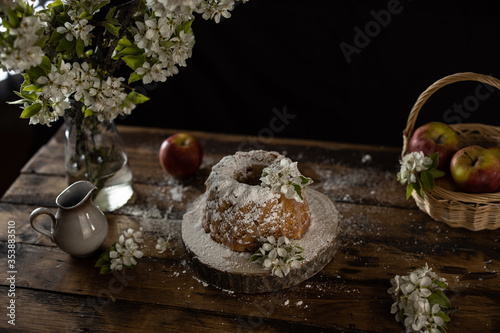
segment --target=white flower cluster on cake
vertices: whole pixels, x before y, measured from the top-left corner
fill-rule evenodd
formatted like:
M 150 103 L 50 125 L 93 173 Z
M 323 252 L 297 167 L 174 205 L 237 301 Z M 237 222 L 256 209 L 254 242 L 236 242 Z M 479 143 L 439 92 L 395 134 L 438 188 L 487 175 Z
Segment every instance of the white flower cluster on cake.
M 303 249 L 298 245 L 296 240 L 290 240 L 284 236 L 278 238 L 278 241 L 274 236 L 270 236 L 261 240 L 263 244 L 252 256 L 250 259 L 251 262 L 261 263 L 264 268 L 271 270 L 271 274 L 280 277 L 286 276 L 290 271 L 291 268 L 299 268 L 303 259 L 302 255 Z
M 261 186 L 270 188 L 272 191 L 284 194 L 287 199 L 294 199 L 299 202 L 303 202 L 303 197 L 302 192 L 304 187 L 314 182 L 309 178 L 302 176 L 297 166 L 297 162 L 292 162 L 288 159 L 282 159 L 279 164 L 274 164 L 263 169 L 261 179 L 260 177 Z
M 451 305 L 449 300 L 443 293 L 447 286 L 446 280 L 435 273 L 427 265 L 412 272 L 408 275 L 404 276 L 397 275 L 390 281 L 392 286 L 388 291 L 395 300 L 391 308 L 391 313 L 395 314 L 396 321 L 401 323 L 405 326 L 406 332 L 416 332 L 441 333 L 446 332 L 447 328 L 446 324 L 450 319 L 447 314 L 442 311 L 442 308 L 449 308 Z

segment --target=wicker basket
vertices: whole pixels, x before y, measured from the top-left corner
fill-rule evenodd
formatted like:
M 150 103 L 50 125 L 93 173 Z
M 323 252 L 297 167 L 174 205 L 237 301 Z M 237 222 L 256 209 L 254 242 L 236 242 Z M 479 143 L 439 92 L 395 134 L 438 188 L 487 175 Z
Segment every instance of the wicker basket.
M 450 191 L 436 185 L 431 193 L 424 188 L 424 198 L 422 198 L 414 191 L 412 195 L 418 207 L 423 211 L 427 213 L 434 219 L 445 223 L 453 227 L 461 227 L 475 231 L 486 229 L 495 229 L 500 227 L 500 192 L 479 194 L 472 194 Z M 409 142 L 413 133 L 416 119 L 420 110 L 429 97 L 440 88 L 452 83 L 464 81 L 478 81 L 492 86 L 500 90 L 500 80 L 490 76 L 467 72 L 454 74 L 440 79 L 426 89 L 418 98 L 409 115 L 406 128 L 403 132 L 403 142 L 402 157 L 409 152 Z M 500 145 L 500 127 L 470 123 L 450 125 L 459 134 L 462 147 L 475 144 L 486 146 Z

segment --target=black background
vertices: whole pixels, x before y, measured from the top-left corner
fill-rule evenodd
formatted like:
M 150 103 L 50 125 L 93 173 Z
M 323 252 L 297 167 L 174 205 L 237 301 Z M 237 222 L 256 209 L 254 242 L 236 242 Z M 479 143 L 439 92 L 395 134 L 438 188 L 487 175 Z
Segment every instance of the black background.
M 132 115 L 116 121 L 123 124 L 241 134 L 268 137 L 273 136 L 347 142 L 402 147 L 402 135 L 410 110 L 421 92 L 438 79 L 454 73 L 468 71 L 500 77 L 499 56 L 500 29 L 499 6 L 493 1 L 471 1 L 457 3 L 453 1 L 331 1 L 251 0 L 245 4 L 237 5 L 230 19 L 223 19 L 219 24 L 197 17 L 193 25 L 196 41 L 192 56 L 178 74 L 164 83 L 138 86 L 151 100 L 135 109 Z M 10 183 L 24 163 L 54 132 L 62 121 L 52 127 L 28 125 L 28 121 L 18 118 L 21 111 L 15 106 L 3 105 L 0 114 L 3 183 Z M 476 95 L 477 82 L 452 84 L 440 90 L 426 103 L 419 116 L 417 125 L 430 120 L 476 122 L 499 125 L 500 92 L 495 91 L 475 105 L 468 105 L 470 112 L 459 117 L 449 110 Z M 16 88 L 18 78 L 12 77 L 0 85 L 3 101 L 16 99 L 10 91 Z M 284 110 L 293 117 L 285 126 L 272 130 L 273 117 Z M 358 48 L 347 59 L 340 45 Z M 384 17 L 384 22 L 378 23 L 375 16 Z

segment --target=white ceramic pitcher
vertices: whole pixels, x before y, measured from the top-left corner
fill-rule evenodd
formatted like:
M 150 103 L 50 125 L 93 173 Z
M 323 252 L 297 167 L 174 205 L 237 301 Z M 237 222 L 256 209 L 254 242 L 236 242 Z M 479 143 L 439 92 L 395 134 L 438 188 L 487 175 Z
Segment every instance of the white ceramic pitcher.
M 97 189 L 93 184 L 87 181 L 77 181 L 69 186 L 57 196 L 56 201 L 58 208 L 54 215 L 50 209 L 42 207 L 35 209 L 30 216 L 30 221 L 31 225 L 36 231 L 49 237 L 58 247 L 72 256 L 81 258 L 89 256 L 99 249 L 106 238 L 108 231 L 108 223 L 105 216 L 98 206 L 93 203 L 92 196 Z M 50 231 L 36 218 L 43 214 L 47 215 L 52 219 Z

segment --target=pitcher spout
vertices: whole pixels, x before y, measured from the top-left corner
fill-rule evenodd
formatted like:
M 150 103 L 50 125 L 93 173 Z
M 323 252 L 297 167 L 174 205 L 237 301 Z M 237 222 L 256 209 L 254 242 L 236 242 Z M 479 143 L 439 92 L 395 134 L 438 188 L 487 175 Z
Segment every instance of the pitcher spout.
M 98 189 L 95 185 L 88 181 L 77 181 L 65 189 L 56 199 L 56 203 L 60 208 L 65 209 L 72 209 L 81 205 L 92 198 L 92 196 Z

